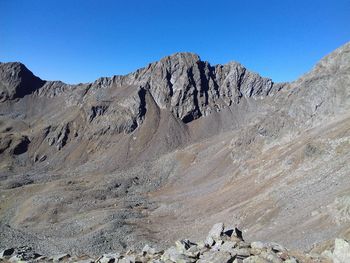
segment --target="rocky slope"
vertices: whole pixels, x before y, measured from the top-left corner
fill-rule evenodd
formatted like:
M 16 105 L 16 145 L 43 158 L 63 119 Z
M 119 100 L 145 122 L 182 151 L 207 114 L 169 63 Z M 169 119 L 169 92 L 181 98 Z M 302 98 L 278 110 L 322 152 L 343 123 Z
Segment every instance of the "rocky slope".
M 271 242 L 267 243 L 256 241 L 249 243 L 244 241 L 241 230 L 234 228 L 225 228 L 223 223 L 217 223 L 212 228 L 204 241 L 195 242 L 185 239 L 176 241 L 175 245 L 163 250 L 158 250 L 147 245 L 140 252 L 129 250 L 123 253 L 115 252 L 104 254 L 96 258 L 92 258 L 87 255 L 72 256 L 68 254 L 61 254 L 50 256 L 46 256 L 35 252 L 29 247 L 9 248 L 0 253 L 0 260 L 12 262 L 61 262 L 98 263 L 111 263 L 115 262 L 122 263 L 164 262 L 211 263 L 267 263 L 271 262 L 276 263 L 288 263 L 309 262 L 328 263 L 332 262 L 337 263 L 345 263 L 350 261 L 350 245 L 346 240 L 340 239 L 335 239 L 333 251 L 326 250 L 321 253 L 304 253 L 293 250 L 288 250 L 279 244 Z
M 293 83 L 277 83 L 251 72 L 236 62 L 213 66 L 191 53 L 177 53 L 127 75 L 99 79 L 92 83 L 70 85 L 57 81 L 44 81 L 35 76 L 21 63 L 0 63 L 0 248 L 29 245 L 42 254 L 62 252 L 96 254 L 128 248 L 142 248 L 146 243 L 161 248 L 184 236 L 198 240 L 204 237 L 206 228 L 219 220 L 228 223 L 236 222 L 249 240 L 275 241 L 292 248 L 310 248 L 314 243 L 349 236 L 350 214 L 349 161 L 350 139 L 350 44 L 348 43 L 325 57 L 308 73 Z

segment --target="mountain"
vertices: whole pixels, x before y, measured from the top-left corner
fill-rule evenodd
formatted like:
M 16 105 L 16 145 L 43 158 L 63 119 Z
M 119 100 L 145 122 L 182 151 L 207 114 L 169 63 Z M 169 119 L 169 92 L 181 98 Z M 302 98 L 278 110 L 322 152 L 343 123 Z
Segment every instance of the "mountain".
M 92 83 L 69 85 L 59 81 L 45 81 L 35 76 L 21 63 L 0 63 L 0 248 L 30 245 L 40 252 L 56 253 L 61 252 L 99 254 L 117 249 L 140 248 L 146 243 L 166 246 L 184 235 L 193 239 L 202 239 L 210 225 L 219 221 L 240 226 L 248 240 L 273 240 L 292 248 L 311 248 L 314 243 L 349 235 L 350 205 L 349 168 L 350 132 L 350 42 L 323 58 L 309 73 L 290 83 L 276 83 L 248 70 L 237 62 L 213 66 L 191 53 L 177 53 L 124 76 L 103 77 Z

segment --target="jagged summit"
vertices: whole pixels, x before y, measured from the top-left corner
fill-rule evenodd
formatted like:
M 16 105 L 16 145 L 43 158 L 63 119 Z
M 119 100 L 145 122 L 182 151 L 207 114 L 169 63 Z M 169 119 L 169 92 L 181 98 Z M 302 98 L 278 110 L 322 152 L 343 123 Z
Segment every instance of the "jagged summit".
M 198 55 L 191 53 L 182 52 L 184 53 L 176 53 L 137 71 L 124 76 L 116 76 L 112 78 L 101 78 L 93 83 L 85 85 L 90 91 L 85 91 L 85 97 L 96 96 L 90 93 L 99 87 L 107 87 L 112 88 L 116 86 L 128 86 L 131 92 L 137 92 L 138 88 L 142 87 L 148 90 L 159 107 L 163 109 L 167 108 L 179 118 L 186 123 L 198 118 L 220 110 L 233 104 L 237 104 L 242 98 L 249 97 L 257 98 L 267 96 L 273 94 L 282 88 L 281 84 L 276 85 L 269 79 L 263 78 L 257 74 L 250 72 L 240 64 L 232 62 L 225 65 L 220 65 L 212 66 L 207 62 L 201 61 Z M 67 85 L 61 82 L 43 82 L 28 71 L 25 81 L 27 89 L 24 93 L 20 93 L 16 95 L 3 95 L 3 100 L 10 99 L 29 94 L 42 87 L 44 89 L 37 94 L 41 95 L 56 96 L 64 91 L 70 93 L 74 93 L 75 85 Z M 4 94 L 9 90 L 20 90 L 20 84 L 7 81 L 10 70 L 10 66 L 0 65 L 3 73 L 2 79 Z M 103 91 L 101 90 L 95 94 L 100 97 L 103 96 Z M 18 76 L 15 80 L 21 80 Z M 131 111 L 138 112 L 135 109 Z
M 200 57 L 198 54 L 190 52 L 177 52 L 168 56 L 163 57 L 160 61 L 160 62 L 169 60 L 170 61 L 176 61 L 174 60 L 181 61 L 185 61 L 189 63 L 189 64 L 191 63 L 193 64 L 199 61 L 201 61 Z

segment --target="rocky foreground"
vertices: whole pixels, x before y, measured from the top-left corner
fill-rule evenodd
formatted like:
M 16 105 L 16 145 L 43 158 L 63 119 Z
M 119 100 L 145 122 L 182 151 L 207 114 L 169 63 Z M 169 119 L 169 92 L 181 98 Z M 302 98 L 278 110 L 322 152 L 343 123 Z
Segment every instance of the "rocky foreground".
M 230 263 L 274 263 L 285 262 L 289 263 L 308 262 L 324 262 L 345 263 L 350 262 L 350 245 L 345 239 L 336 239 L 332 251 L 326 250 L 319 254 L 315 253 L 304 253 L 287 249 L 279 244 L 271 242 L 267 243 L 257 241 L 249 243 L 244 241 L 241 230 L 234 228 L 225 228 L 223 223 L 217 223 L 211 229 L 205 241 L 193 242 L 187 239 L 176 241 L 175 245 L 163 250 L 159 251 L 147 245 L 139 252 L 130 250 L 125 253 L 117 253 L 119 252 L 105 254 L 97 258 L 92 258 L 86 255 L 82 256 L 72 256 L 68 254 L 63 254 L 51 256 L 45 256 L 37 253 L 29 247 L 10 248 L 3 251 L 0 255 L 0 262 L 76 262 L 85 263 L 89 262 L 108 263 L 116 262 L 120 263 L 155 262 L 159 263 L 163 262 L 168 263 L 191 263 L 195 262 L 202 263 L 219 263 L 223 262 Z

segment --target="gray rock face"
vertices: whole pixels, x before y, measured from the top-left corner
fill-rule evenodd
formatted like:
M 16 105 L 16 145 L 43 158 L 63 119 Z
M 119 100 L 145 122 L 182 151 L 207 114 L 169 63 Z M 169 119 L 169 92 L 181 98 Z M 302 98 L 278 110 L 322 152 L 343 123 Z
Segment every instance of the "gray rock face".
M 257 98 L 266 96 L 273 93 L 278 89 L 270 79 L 266 79 L 261 77 L 257 74 L 250 72 L 238 63 L 233 62 L 226 65 L 211 66 L 208 62 L 202 62 L 197 55 L 190 53 L 178 53 L 171 56 L 167 57 L 158 62 L 151 64 L 147 68 L 139 70 L 136 75 L 129 76 L 135 79 L 133 82 L 149 83 L 150 91 L 160 108 L 169 108 L 178 117 L 187 123 L 202 116 L 206 116 L 211 113 L 222 109 L 229 106 L 233 103 L 238 103 L 242 97 L 250 97 Z

